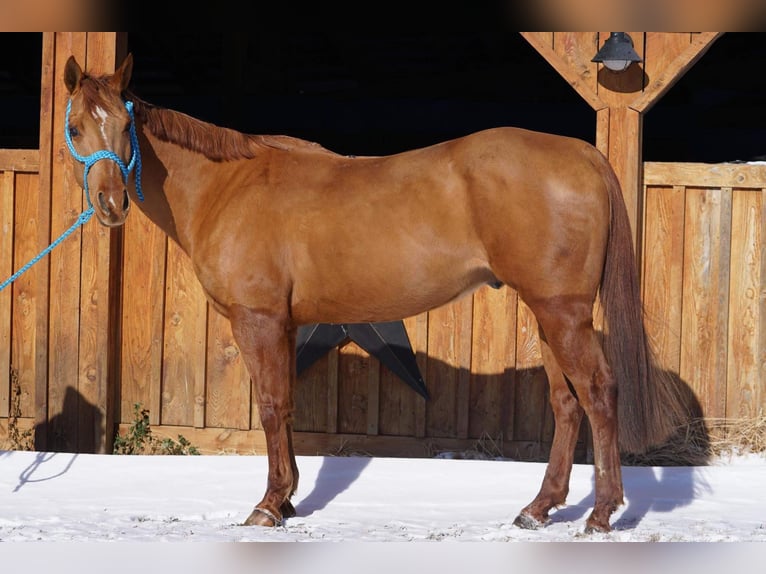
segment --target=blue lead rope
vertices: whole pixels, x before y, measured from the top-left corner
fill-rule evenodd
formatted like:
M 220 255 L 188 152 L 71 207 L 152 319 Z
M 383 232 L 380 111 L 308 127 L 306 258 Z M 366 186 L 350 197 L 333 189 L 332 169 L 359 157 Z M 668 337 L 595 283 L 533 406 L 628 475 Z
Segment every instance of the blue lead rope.
M 69 119 L 71 108 L 71 99 L 67 102 L 65 130 L 65 139 L 70 152 L 75 159 L 84 165 L 84 192 L 89 206 L 67 230 L 40 253 L 5 281 L 0 284 L 0 292 L 4 289 L 37 262 L 49 253 L 79 227 L 89 221 L 94 211 L 88 191 L 88 174 L 91 167 L 98 161 L 105 159 L 113 160 L 120 168 L 126 186 L 130 172 L 135 168 L 135 176 L 136 192 L 139 200 L 144 201 L 141 184 L 141 159 L 133 111 L 133 102 L 126 100 L 125 105 L 130 117 L 131 158 L 127 166 L 115 152 L 108 150 L 101 150 L 87 156 L 82 156 L 76 151 L 72 142 L 69 127 Z
M 0 285 L 0 292 L 4 289 L 37 262 L 49 253 L 54 248 L 71 234 L 75 229 L 84 224 L 90 219 L 94 212 L 93 207 L 90 207 L 80 215 L 74 224 L 49 246 L 1 284 Z

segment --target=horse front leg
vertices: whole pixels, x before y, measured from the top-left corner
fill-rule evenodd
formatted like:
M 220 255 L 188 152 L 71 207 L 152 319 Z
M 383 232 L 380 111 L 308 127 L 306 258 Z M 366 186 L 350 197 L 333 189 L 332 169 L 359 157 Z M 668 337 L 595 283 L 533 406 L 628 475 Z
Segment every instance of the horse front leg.
M 298 474 L 292 444 L 293 393 L 295 374 L 295 345 L 296 329 L 289 325 L 286 313 L 250 309 L 242 307 L 234 307 L 230 312 L 233 335 L 239 346 L 251 378 L 267 445 L 268 473 L 266 493 L 247 519 L 244 525 L 277 526 L 285 519 L 295 515 L 295 511 L 290 499 L 297 488 Z

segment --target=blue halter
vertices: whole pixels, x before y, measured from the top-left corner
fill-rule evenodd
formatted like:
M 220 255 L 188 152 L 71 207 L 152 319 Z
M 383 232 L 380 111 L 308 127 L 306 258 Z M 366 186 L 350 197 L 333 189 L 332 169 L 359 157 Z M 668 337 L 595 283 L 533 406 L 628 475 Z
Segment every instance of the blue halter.
M 141 184 L 141 163 L 140 152 L 133 111 L 133 101 L 126 101 L 125 105 L 130 117 L 130 126 L 131 156 L 127 166 L 117 154 L 109 150 L 99 150 L 87 156 L 80 155 L 75 149 L 70 135 L 69 120 L 71 109 L 71 99 L 67 102 L 65 132 L 65 139 L 70 152 L 74 159 L 84 164 L 84 173 L 83 178 L 84 190 L 89 207 L 93 209 L 88 189 L 88 174 L 92 166 L 100 160 L 107 159 L 114 161 L 120 167 L 126 187 L 130 172 L 135 168 L 135 180 L 136 192 L 139 200 L 144 201 Z

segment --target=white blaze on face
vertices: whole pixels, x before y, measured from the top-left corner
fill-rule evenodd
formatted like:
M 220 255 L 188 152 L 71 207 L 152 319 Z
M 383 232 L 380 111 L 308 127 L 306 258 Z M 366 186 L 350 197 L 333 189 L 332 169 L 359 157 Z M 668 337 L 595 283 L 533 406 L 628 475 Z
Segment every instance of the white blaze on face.
M 101 132 L 104 145 L 105 149 L 109 149 L 108 144 L 105 128 L 106 120 L 108 116 L 105 110 L 99 106 L 95 106 L 93 113 L 93 117 L 98 123 Z

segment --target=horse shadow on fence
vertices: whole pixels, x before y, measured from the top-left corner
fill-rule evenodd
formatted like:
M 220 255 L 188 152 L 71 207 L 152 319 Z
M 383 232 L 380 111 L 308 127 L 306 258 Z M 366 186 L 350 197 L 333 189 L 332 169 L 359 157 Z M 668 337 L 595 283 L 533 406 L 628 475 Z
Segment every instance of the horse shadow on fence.
M 29 483 L 43 482 L 57 478 L 67 473 L 77 459 L 79 453 L 96 453 L 104 435 L 103 415 L 99 409 L 90 403 L 73 387 L 67 387 L 60 412 L 47 421 L 36 425 L 34 430 L 36 447 L 39 451 L 30 465 L 21 472 L 18 485 L 13 489 L 15 493 Z
M 452 409 L 456 404 L 449 394 L 454 392 L 458 381 L 470 381 L 472 403 L 469 407 L 471 436 L 500 437 L 490 446 L 501 451 L 479 453 L 491 458 L 499 458 L 498 464 L 505 460 L 544 462 L 548 459 L 554 426 L 552 412 L 548 400 L 548 382 L 542 367 L 526 369 L 508 369 L 503 373 L 488 375 L 476 375 L 421 354 L 417 364 L 428 366 L 424 375 L 430 396 L 429 403 L 448 403 Z M 697 467 L 708 464 L 712 456 L 709 433 L 704 423 L 701 406 L 690 386 L 674 373 L 667 372 L 668 379 L 686 400 L 689 413 L 689 421 L 663 444 L 642 455 L 622 455 L 625 503 L 613 525 L 614 529 L 632 529 L 651 511 L 668 512 L 691 503 L 697 495 L 709 489 Z M 360 455 L 350 444 L 351 452 L 357 453 L 352 464 L 347 459 L 341 464 L 335 456 L 325 456 L 310 493 L 296 505 L 298 516 L 307 516 L 325 507 L 340 494 L 350 488 L 370 464 L 371 456 Z M 583 517 L 593 507 L 594 495 L 593 491 L 581 499 L 551 514 L 553 522 L 572 521 Z M 575 464 L 590 464 L 592 452 L 586 417 L 575 454 Z M 423 457 L 439 454 L 439 445 L 454 444 L 454 441 L 431 437 L 423 440 Z M 388 377 L 382 380 L 405 387 L 405 383 L 395 377 Z M 457 453 L 456 458 L 469 458 L 476 454 Z M 350 360 L 365 362 L 370 359 L 356 356 Z M 413 391 L 411 398 L 401 400 L 421 400 Z M 433 409 L 435 404 L 427 404 L 426 409 Z
M 68 386 L 66 390 L 60 412 L 46 421 L 35 426 L 35 444 L 44 445 L 44 449 L 51 452 L 97 453 L 102 451 L 105 432 L 104 414 L 97 406 L 92 404 L 74 387 Z

